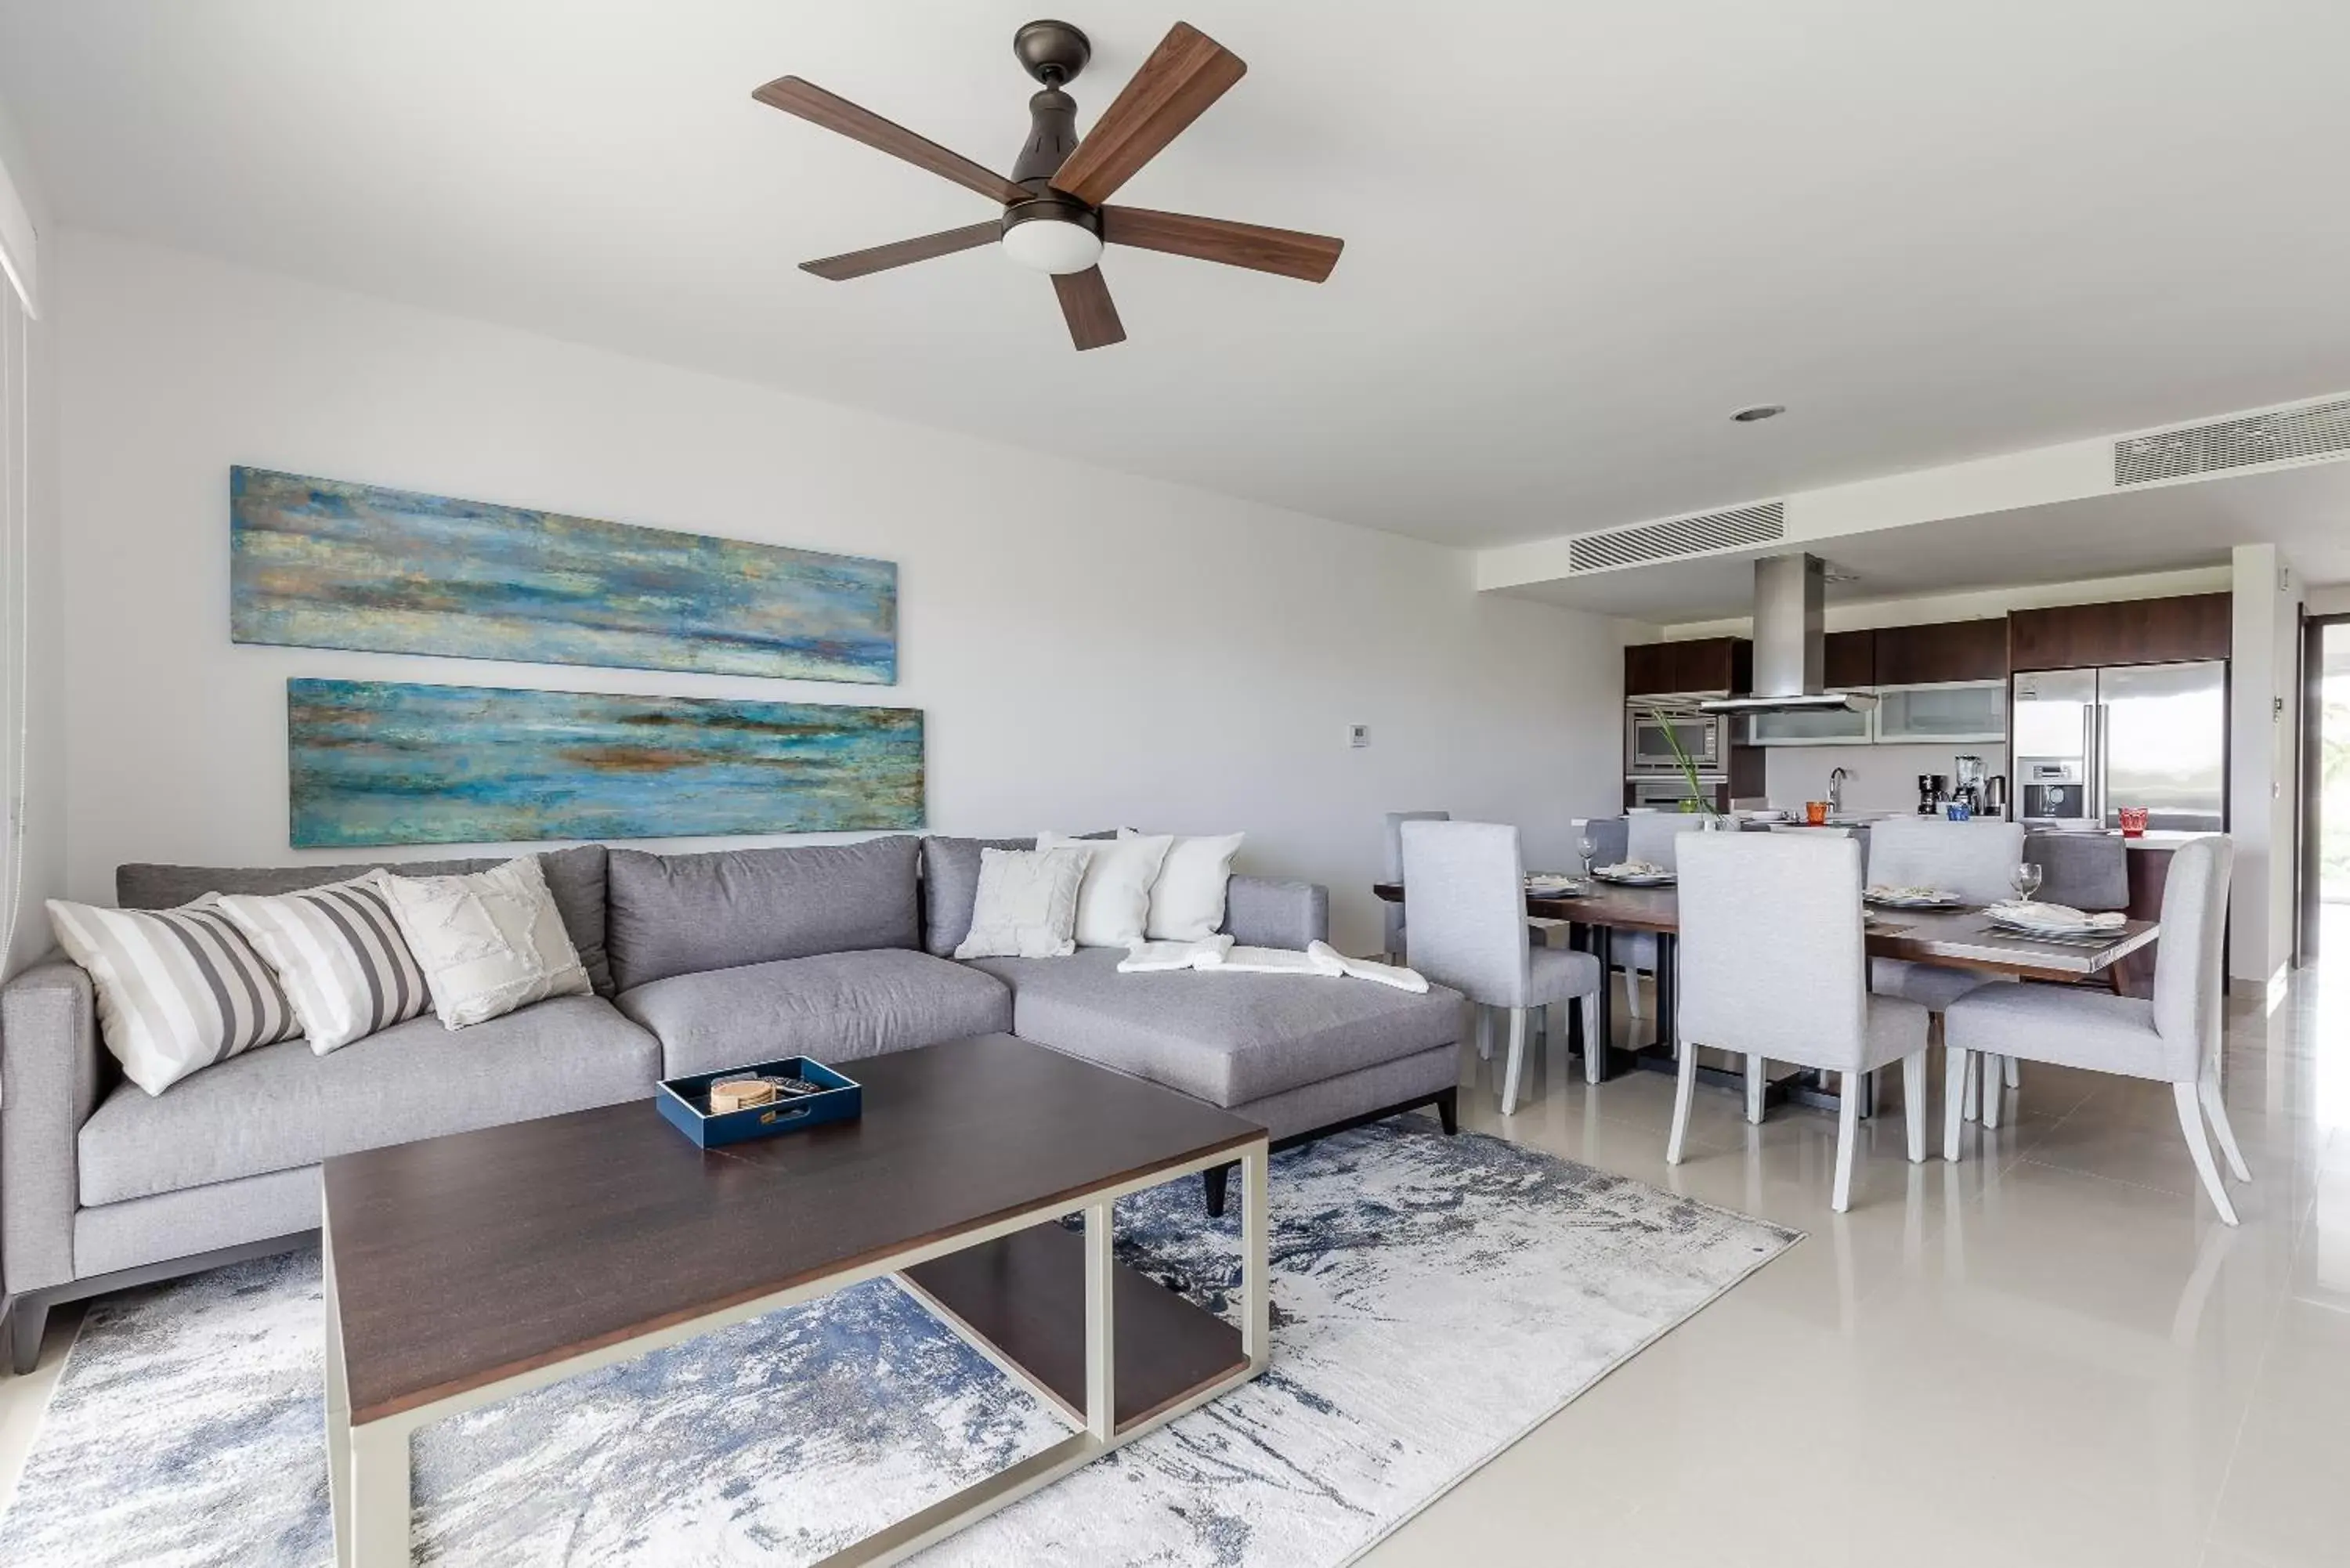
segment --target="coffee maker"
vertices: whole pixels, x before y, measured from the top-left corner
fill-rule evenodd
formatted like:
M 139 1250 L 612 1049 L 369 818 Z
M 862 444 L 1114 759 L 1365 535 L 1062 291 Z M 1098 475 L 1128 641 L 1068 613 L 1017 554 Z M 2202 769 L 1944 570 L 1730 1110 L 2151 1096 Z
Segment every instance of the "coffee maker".
M 1922 774 L 1917 776 L 1919 797 L 1918 815 L 1929 816 L 1941 815 L 1944 805 L 1950 799 L 1949 775 L 1936 774 Z

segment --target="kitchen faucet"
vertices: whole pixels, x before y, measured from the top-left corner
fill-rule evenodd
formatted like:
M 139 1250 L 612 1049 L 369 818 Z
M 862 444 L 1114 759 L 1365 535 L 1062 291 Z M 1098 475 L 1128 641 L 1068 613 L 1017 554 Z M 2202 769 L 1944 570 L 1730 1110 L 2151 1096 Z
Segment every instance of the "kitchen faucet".
M 1844 813 L 1844 787 L 1850 775 L 1844 766 L 1836 766 L 1831 772 L 1828 781 L 1828 795 L 1829 812 L 1831 815 L 1839 816 Z

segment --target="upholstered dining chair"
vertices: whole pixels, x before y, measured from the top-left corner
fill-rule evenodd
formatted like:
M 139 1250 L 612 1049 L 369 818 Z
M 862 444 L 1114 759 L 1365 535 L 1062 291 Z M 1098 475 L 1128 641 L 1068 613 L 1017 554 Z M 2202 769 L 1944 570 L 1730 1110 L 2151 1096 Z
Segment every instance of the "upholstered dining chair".
M 1856 840 L 1721 832 L 1685 839 L 1679 853 L 1679 1072 L 1667 1160 L 1680 1164 L 1700 1046 L 1745 1054 L 1752 1084 L 1765 1059 L 1842 1073 L 1841 1106 L 1832 1203 L 1837 1213 L 1848 1210 L 1864 1079 L 1873 1069 L 1898 1061 L 1903 1066 L 1908 1158 L 1924 1159 L 1928 1010 L 1914 1001 L 1870 992 L 1861 906 L 1862 851 Z
M 2233 1226 L 2238 1219 L 2217 1168 L 2203 1122 L 2207 1116 L 2231 1174 L 2240 1181 L 2251 1180 L 2226 1113 L 2218 1075 L 2221 1038 L 2221 959 L 2233 846 L 2224 836 L 2191 840 L 2175 850 L 2165 886 L 2152 1000 L 2058 986 L 1988 987 L 1954 1001 L 1944 1013 L 1950 1084 L 1957 1086 L 1966 1057 L 1980 1054 L 2105 1072 L 2170 1084 L 2178 1122 L 2201 1181 L 2223 1221 Z M 1960 1158 L 1958 1124 L 1946 1114 L 1944 1158 Z
M 1671 812 L 1645 812 L 1627 815 L 1624 859 L 1651 862 L 1672 871 L 1677 867 L 1676 849 L 1680 836 L 1704 826 L 1703 814 Z M 1624 930 L 1615 933 L 1610 944 L 1612 964 L 1623 975 L 1628 1015 L 1636 1019 L 1643 1016 L 1639 975 L 1657 975 L 1657 935 L 1644 931 Z
M 1403 824 L 1411 821 L 1451 821 L 1450 811 L 1404 811 L 1385 813 L 1383 880 L 1393 883 L 1404 880 L 1400 831 Z M 1406 905 L 1391 902 L 1384 907 L 1386 952 L 1390 961 L 1400 964 L 1409 962 L 1406 945 Z
M 1866 878 L 1872 885 L 1931 887 L 1956 893 L 1967 904 L 1989 905 L 2012 897 L 2012 873 L 2023 858 L 2024 834 L 2020 822 L 1990 820 L 1960 823 L 1923 816 L 1888 819 L 1871 826 Z M 1928 1008 L 1938 1039 L 1942 1013 L 1951 1002 L 1994 980 L 1981 973 L 1881 959 L 1872 966 L 1872 990 L 1917 1002 Z M 1974 1120 L 1979 1100 L 1988 1127 L 1999 1126 L 2000 1089 L 1993 1077 L 1977 1075 L 1964 1081 L 1962 1096 L 1965 1119 Z M 1998 1070 L 2002 1064 L 1985 1063 L 1986 1070 Z
M 2042 832 L 2030 834 L 2025 840 L 2022 860 L 2042 866 L 2043 880 L 2034 898 L 2089 911 L 2125 910 L 2129 903 L 2127 844 L 2121 837 L 2090 833 Z
M 1503 825 L 1419 820 L 1401 826 L 1401 849 L 1412 967 L 1432 981 L 1460 991 L 1477 1008 L 1480 1045 L 1488 1052 L 1490 1008 L 1504 1009 L 1510 1017 L 1509 1048 L 1502 1096 L 1503 1115 L 1513 1115 L 1520 1085 L 1529 1011 L 1575 1000 L 1582 1008 L 1587 1075 L 1596 1077 L 1597 1002 L 1602 976 L 1597 960 L 1586 953 L 1533 943 L 1524 917 L 1524 875 L 1518 829 Z

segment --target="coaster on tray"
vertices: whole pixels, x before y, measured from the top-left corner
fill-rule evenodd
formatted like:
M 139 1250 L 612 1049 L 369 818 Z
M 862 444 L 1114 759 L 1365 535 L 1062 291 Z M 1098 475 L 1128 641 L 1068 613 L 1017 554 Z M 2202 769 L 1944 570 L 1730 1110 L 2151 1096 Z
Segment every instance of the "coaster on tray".
M 753 1077 L 721 1081 L 712 1085 L 709 1093 L 712 1114 L 722 1114 L 773 1102 L 778 1097 L 777 1085 L 764 1078 Z

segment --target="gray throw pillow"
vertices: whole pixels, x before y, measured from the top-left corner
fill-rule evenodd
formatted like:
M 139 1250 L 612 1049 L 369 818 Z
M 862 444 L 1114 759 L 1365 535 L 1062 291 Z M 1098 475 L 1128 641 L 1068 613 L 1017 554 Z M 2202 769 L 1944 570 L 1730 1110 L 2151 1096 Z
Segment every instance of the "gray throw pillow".
M 796 846 L 670 856 L 617 847 L 609 851 L 608 944 L 614 980 L 622 992 L 669 976 L 832 952 L 917 947 L 920 935 L 916 875 L 917 837 L 894 836 L 848 845 Z

